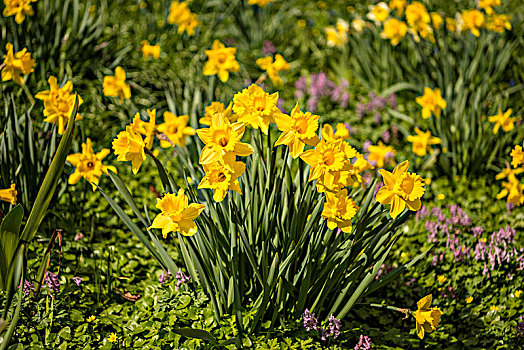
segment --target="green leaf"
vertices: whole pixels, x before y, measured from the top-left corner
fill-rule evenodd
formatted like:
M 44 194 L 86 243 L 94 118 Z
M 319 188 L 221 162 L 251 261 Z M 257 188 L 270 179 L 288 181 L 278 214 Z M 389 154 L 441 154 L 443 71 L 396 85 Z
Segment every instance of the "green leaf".
M 219 345 L 217 339 L 209 332 L 201 329 L 185 328 L 174 328 L 172 331 L 178 334 L 188 338 L 194 338 L 204 340 L 214 345 Z
M 18 244 L 19 237 L 23 216 L 23 207 L 19 204 L 9 211 L 7 215 L 4 218 L 0 226 L 0 289 L 6 291 L 7 283 L 7 274 Z

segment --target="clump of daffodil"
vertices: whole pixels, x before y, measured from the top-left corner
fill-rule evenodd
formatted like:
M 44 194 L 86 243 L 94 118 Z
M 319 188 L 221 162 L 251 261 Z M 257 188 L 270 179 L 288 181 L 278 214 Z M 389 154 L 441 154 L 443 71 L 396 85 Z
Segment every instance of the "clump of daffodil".
M 417 302 L 417 307 L 418 309 L 414 312 L 414 316 L 416 321 L 416 332 L 420 339 L 424 338 L 425 334 L 430 333 L 435 330 L 439 323 L 441 318 L 442 312 L 439 307 L 430 307 L 432 300 L 432 294 L 426 296 Z
M 326 201 L 321 216 L 326 219 L 328 228 L 331 229 L 339 228 L 342 232 L 347 233 L 351 232 L 352 226 L 351 219 L 354 217 L 359 208 L 354 202 L 352 198 L 348 197 L 347 189 L 343 189 L 337 193 L 333 192 L 326 192 Z
M 334 142 L 338 140 L 345 140 L 350 138 L 349 128 L 350 127 L 343 123 L 338 123 L 336 126 L 336 132 L 331 125 L 327 123 L 323 125 L 322 130 L 322 136 L 326 141 L 330 142 Z
M 369 11 L 366 17 L 373 21 L 377 24 L 379 24 L 385 21 L 389 16 L 390 9 L 386 3 L 384 2 L 379 2 L 378 4 L 369 6 Z
M 394 164 L 393 158 L 396 154 L 396 152 L 392 146 L 384 145 L 382 141 L 378 141 L 378 145 L 372 145 L 367 148 L 369 153 L 368 158 L 370 163 L 378 168 L 383 168 L 387 163 Z
M 502 33 L 506 30 L 511 30 L 512 28 L 510 21 L 510 17 L 509 15 L 501 14 L 495 14 L 493 15 L 488 17 L 487 20 L 486 27 L 487 29 L 498 33 Z
M 19 24 L 23 23 L 26 16 L 33 16 L 34 12 L 30 2 L 35 2 L 38 0 L 4 0 L 5 7 L 3 11 L 3 16 L 6 17 L 15 16 L 15 22 Z
M 501 0 L 479 0 L 478 3 L 479 8 L 484 9 L 487 15 L 491 15 L 495 13 L 493 7 L 500 6 L 501 4 Z
M 10 188 L 4 189 L 0 189 L 0 200 L 8 202 L 12 204 L 12 205 L 16 205 L 17 196 L 17 192 L 15 188 L 15 184 L 11 184 Z
M 261 7 L 264 7 L 273 1 L 275 0 L 248 0 L 248 3 L 251 5 L 257 5 Z
M 406 207 L 410 210 L 417 211 L 421 208 L 421 202 L 420 198 L 424 195 L 425 190 L 424 185 L 424 180 L 418 175 L 414 173 L 409 173 L 408 170 L 410 165 L 408 161 L 404 161 L 396 166 L 392 173 L 381 168 L 378 172 L 382 175 L 384 186 L 380 188 L 376 196 L 376 200 L 380 203 L 387 205 L 391 205 L 390 212 L 391 217 L 394 218 L 403 212 Z
M 146 158 L 144 141 L 141 135 L 134 130 L 131 126 L 127 126 L 125 131 L 120 132 L 114 140 L 112 144 L 114 151 L 117 156 L 117 161 L 131 161 L 133 173 L 137 173 L 141 165 Z
M 181 34 L 185 31 L 190 36 L 194 36 L 196 27 L 202 23 L 198 19 L 196 14 L 192 13 L 189 8 L 187 2 L 173 1 L 170 6 L 169 13 L 167 19 L 167 23 L 171 24 L 175 24 L 178 26 L 177 33 Z
M 124 99 L 128 99 L 131 97 L 131 93 L 130 86 L 126 82 L 126 74 L 123 68 L 118 65 L 115 70 L 115 76 L 105 76 L 103 82 L 103 92 L 105 96 L 112 97 L 119 97 L 119 103 L 123 103 Z
M 218 40 L 213 41 L 212 50 L 206 50 L 205 52 L 208 57 L 208 61 L 204 64 L 203 74 L 207 76 L 217 75 L 222 82 L 226 82 L 229 78 L 229 72 L 238 72 L 240 68 L 235 56 L 237 49 L 233 47 L 225 47 L 225 45 Z
M 329 26 L 325 28 L 326 38 L 328 46 L 336 46 L 341 47 L 348 41 L 347 35 L 349 31 L 349 27 L 348 23 L 341 19 L 338 19 L 335 26 Z
M 206 205 L 194 203 L 190 204 L 183 188 L 179 189 L 177 194 L 171 193 L 167 193 L 162 198 L 157 200 L 156 208 L 157 208 L 161 211 L 155 218 L 149 229 L 154 228 L 161 229 L 163 237 L 166 238 L 169 232 L 178 232 L 185 236 L 191 236 L 197 233 L 197 226 L 194 221 L 201 213 L 204 209 Z
M 253 84 L 234 95 L 233 104 L 233 112 L 238 115 L 238 121 L 248 124 L 251 127 L 255 129 L 260 129 L 264 134 L 268 135 L 269 124 L 275 121 L 274 117 L 281 114 L 281 113 L 277 106 L 278 98 L 278 91 L 272 94 L 266 93 L 260 86 Z
M 245 131 L 245 124 L 239 122 L 231 124 L 226 116 L 217 112 L 212 117 L 212 122 L 210 127 L 196 130 L 199 137 L 205 145 L 201 152 L 199 163 L 203 165 L 207 165 L 212 163 L 219 162 L 222 164 L 233 164 L 234 160 L 236 156 L 247 156 L 253 153 L 253 149 L 251 145 L 240 141 Z
M 498 110 L 498 114 L 491 116 L 488 118 L 490 122 L 495 123 L 493 130 L 494 135 L 495 133 L 496 135 L 501 127 L 504 132 L 506 132 L 510 131 L 514 129 L 514 126 L 515 118 L 510 117 L 511 113 L 512 113 L 512 109 L 508 109 L 504 114 L 500 108 Z
M 480 29 L 485 26 L 485 17 L 483 13 L 474 9 L 469 10 L 463 10 L 461 15 L 462 21 L 462 30 L 467 31 L 465 30 L 469 30 L 473 35 L 477 37 L 480 35 Z
M 434 115 L 439 118 L 442 110 L 446 108 L 447 104 L 445 100 L 441 97 L 441 90 L 438 88 L 432 89 L 428 87 L 425 87 L 423 96 L 417 97 L 416 101 L 422 108 L 422 118 L 427 119 Z
M 438 30 L 439 29 L 441 28 L 444 21 L 443 17 L 438 13 L 436 12 L 431 12 L 430 14 L 432 23 L 434 28 Z
M 303 151 L 306 144 L 313 147 L 317 145 L 319 141 L 317 134 L 317 132 L 319 125 L 318 121 L 319 117 L 308 112 L 305 113 L 300 110 L 298 103 L 297 103 L 291 112 L 289 116 L 282 113 L 274 117 L 278 128 L 282 133 L 275 143 L 275 146 L 281 145 L 285 145 L 289 146 L 290 154 L 293 159 L 298 158 Z
M 4 57 L 3 68 L 1 72 L 2 81 L 7 81 L 12 80 L 19 85 L 23 85 L 23 79 L 21 75 L 25 75 L 29 74 L 34 71 L 35 61 L 31 57 L 31 53 L 27 52 L 27 48 L 23 48 L 22 50 L 15 53 L 14 52 L 12 43 L 6 43 L 6 55 L 2 56 Z
M 68 155 L 66 160 L 73 166 L 75 167 L 75 171 L 69 176 L 68 184 L 75 185 L 82 178 L 86 179 L 92 186 L 93 191 L 95 191 L 101 177 L 103 173 L 107 175 L 110 169 L 113 173 L 117 173 L 117 169 L 113 166 L 107 166 L 102 164 L 102 160 L 110 154 L 110 150 L 105 148 L 95 154 L 92 148 L 91 140 L 87 138 L 86 143 L 82 143 L 82 152 L 70 155 Z
M 221 164 L 220 162 L 216 162 L 202 166 L 204 167 L 205 175 L 198 186 L 199 189 L 203 188 L 212 189 L 213 191 L 213 198 L 217 203 L 223 200 L 230 189 L 242 194 L 238 180 L 238 177 L 242 175 L 246 166 L 244 162 L 236 161 L 231 164 Z
M 150 45 L 149 41 L 145 40 L 144 39 L 141 43 L 141 50 L 144 58 L 152 57 L 157 60 L 160 56 L 160 46 L 158 43 L 154 45 Z
M 270 56 L 265 57 L 257 59 L 256 63 L 261 69 L 265 71 L 271 80 L 274 85 L 282 85 L 282 80 L 279 75 L 279 72 L 289 70 L 289 63 L 285 60 L 283 56 L 279 54 L 276 54 L 274 59 Z
M 396 14 L 399 16 L 402 16 L 404 12 L 405 7 L 406 9 L 407 1 L 405 0 L 393 0 L 389 1 L 389 6 L 391 10 L 391 11 L 396 10 Z
M 186 140 L 187 136 L 195 135 L 195 131 L 192 127 L 188 126 L 189 116 L 187 115 L 175 116 L 177 115 L 167 111 L 163 113 L 164 119 L 164 123 L 158 125 L 157 130 L 161 133 L 165 135 L 169 140 L 160 139 L 160 147 L 166 148 L 177 145 L 182 147 L 186 145 Z
M 199 123 L 204 125 L 211 126 L 211 119 L 212 115 L 216 113 L 220 113 L 227 117 L 231 124 L 237 121 L 238 117 L 237 115 L 232 113 L 232 108 L 233 106 L 231 102 L 226 109 L 224 104 L 221 102 L 212 101 L 210 106 L 205 107 L 205 115 L 199 121 Z
M 384 24 L 383 28 L 383 32 L 381 33 L 381 37 L 390 39 L 392 46 L 396 46 L 407 33 L 407 26 L 405 23 L 394 18 L 392 18 L 387 20 Z
M 426 155 L 428 150 L 432 153 L 433 149 L 429 146 L 432 145 L 441 144 L 441 139 L 437 137 L 432 137 L 430 131 L 423 132 L 415 126 L 415 131 L 417 135 L 409 135 L 407 138 L 408 142 L 412 143 L 412 152 L 418 156 L 422 157 Z
M 520 164 L 524 164 L 524 152 L 523 150 L 524 144 L 523 142 L 523 146 L 517 145 L 515 147 L 511 152 L 510 155 L 512 159 L 511 165 L 515 168 L 519 166 Z
M 154 140 L 154 136 L 156 135 L 157 126 L 156 125 L 156 109 L 150 110 L 148 108 L 147 113 L 150 121 L 143 121 L 141 118 L 140 113 L 137 112 L 134 117 L 130 126 L 135 132 L 145 136 L 144 144 L 146 148 L 151 149 L 153 145 Z
M 35 97 L 38 99 L 43 100 L 44 104 L 44 110 L 45 122 L 57 124 L 58 128 L 58 132 L 61 136 L 64 133 L 66 126 L 73 111 L 75 100 L 75 94 L 72 92 L 73 88 L 72 82 L 68 81 L 61 87 L 57 84 L 57 77 L 51 76 L 48 81 L 50 89 L 37 93 Z M 78 105 L 80 106 L 83 102 L 82 98 L 78 95 Z M 82 118 L 79 114 L 77 114 L 75 120 L 76 121 Z
M 311 167 L 308 181 L 316 180 L 317 192 L 338 191 L 345 187 L 353 185 L 354 180 L 351 173 L 353 167 L 350 160 L 357 155 L 357 151 L 344 141 L 340 140 L 335 142 L 328 142 L 322 138 L 315 148 L 304 152 L 299 156 L 303 161 Z
M 413 35 L 415 40 L 418 41 L 421 36 L 424 39 L 429 37 L 431 33 L 431 26 L 430 28 L 431 17 L 426 8 L 421 2 L 417 1 L 413 1 L 411 4 L 407 5 L 405 13 L 407 24 L 408 22 L 409 30 Z

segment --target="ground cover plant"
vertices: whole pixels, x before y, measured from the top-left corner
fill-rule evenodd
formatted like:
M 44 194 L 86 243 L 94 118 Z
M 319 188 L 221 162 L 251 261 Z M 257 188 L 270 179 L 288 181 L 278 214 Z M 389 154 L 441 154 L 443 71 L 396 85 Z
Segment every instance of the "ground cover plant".
M 4 0 L 0 6 L 0 72 L 0 349 L 35 349 L 251 349 L 517 349 L 524 346 L 524 127 L 523 4 L 519 1 L 328 1 L 232 0 L 154 1 Z

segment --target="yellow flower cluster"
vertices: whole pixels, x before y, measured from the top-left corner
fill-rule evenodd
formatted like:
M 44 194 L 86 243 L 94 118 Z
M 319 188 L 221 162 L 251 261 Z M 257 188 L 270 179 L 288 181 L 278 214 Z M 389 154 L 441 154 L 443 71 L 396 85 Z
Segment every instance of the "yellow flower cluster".
M 440 118 L 441 112 L 447 105 L 446 101 L 442 98 L 441 94 L 441 90 L 438 88 L 432 89 L 428 87 L 425 87 L 423 96 L 417 97 L 416 101 L 422 108 L 422 118 L 427 119 L 434 115 L 438 118 Z
M 35 61 L 31 57 L 31 53 L 27 52 L 27 48 L 23 48 L 22 50 L 15 53 L 14 52 L 12 43 L 6 43 L 6 55 L 2 56 L 4 57 L 3 68 L 1 72 L 2 82 L 12 80 L 19 85 L 23 85 L 23 79 L 21 75 L 26 75 L 34 71 Z M 4 14 L 5 16 L 5 9 Z
M 117 173 L 117 169 L 113 166 L 107 166 L 102 164 L 102 160 L 110 154 L 110 150 L 105 148 L 95 154 L 92 149 L 91 140 L 87 138 L 86 143 L 82 143 L 82 152 L 70 155 L 68 155 L 66 159 L 71 165 L 75 167 L 75 171 L 69 176 L 69 184 L 74 185 L 82 178 L 86 179 L 92 186 L 93 191 L 95 191 L 96 187 L 99 183 L 99 180 L 103 173 L 107 175 L 110 169 L 113 173 Z
M 38 0 L 4 0 L 5 7 L 3 11 L 3 17 L 9 17 L 14 15 L 16 23 L 20 24 L 24 21 L 26 16 L 33 16 L 34 12 L 30 2 L 35 2 Z
M 10 188 L 4 189 L 0 189 L 0 199 L 1 201 L 5 201 L 11 203 L 12 205 L 16 205 L 17 196 L 17 192 L 15 188 L 15 184 L 11 184 Z
M 156 109 L 146 111 L 149 117 L 149 121 L 143 121 L 138 112 L 134 117 L 131 124 L 127 126 L 125 130 L 119 133 L 112 143 L 114 151 L 117 156 L 117 161 L 131 161 L 133 172 L 136 174 L 146 157 L 146 152 L 151 150 L 153 146 L 155 136 L 159 138 L 161 147 L 165 148 L 176 145 L 181 146 L 185 146 L 186 142 L 186 137 L 195 134 L 195 130 L 187 125 L 189 117 L 184 115 L 178 117 L 172 113 L 167 111 L 163 114 L 164 123 L 156 125 Z
M 282 85 L 283 82 L 278 73 L 282 71 L 286 71 L 289 70 L 289 63 L 285 60 L 283 56 L 279 54 L 276 54 L 274 59 L 270 56 L 265 57 L 257 59 L 256 64 L 263 70 L 267 72 L 267 74 L 275 86 Z
M 126 82 L 126 74 L 123 68 L 118 65 L 115 70 L 115 76 L 105 76 L 103 82 L 103 92 L 105 96 L 112 97 L 119 97 L 119 103 L 121 104 L 125 99 L 129 99 L 131 96 L 130 86 Z
M 500 193 L 495 198 L 500 199 L 507 197 L 507 202 L 517 206 L 524 204 L 524 183 L 521 183 L 519 178 L 524 171 L 524 167 L 519 167 L 524 164 L 524 156 L 523 146 L 517 144 L 510 154 L 512 158 L 511 164 L 512 168 L 508 164 L 506 168 L 501 171 L 496 177 L 497 181 L 506 178 L 507 182 L 501 183 L 503 188 Z
M 172 24 L 176 24 L 178 27 L 177 31 L 179 35 L 185 31 L 189 36 L 193 36 L 195 33 L 195 28 L 201 24 L 201 23 L 198 19 L 196 14 L 192 13 L 188 6 L 187 2 L 173 1 L 170 6 L 169 13 L 167 19 L 167 23 Z
M 34 96 L 44 102 L 44 110 L 45 122 L 57 124 L 58 128 L 58 134 L 63 135 L 68 122 L 73 110 L 75 102 L 75 93 L 73 93 L 73 86 L 72 82 L 68 81 L 61 87 L 58 85 L 56 77 L 50 76 L 48 80 L 50 88 L 49 90 L 41 91 Z M 82 97 L 78 96 L 79 107 L 83 102 Z M 82 118 L 79 114 L 77 114 L 75 120 L 76 121 Z
M 415 131 L 417 135 L 410 135 L 407 137 L 407 141 L 412 143 L 412 152 L 418 156 L 422 157 L 426 155 L 428 150 L 433 154 L 433 149 L 429 147 L 432 145 L 441 144 L 441 139 L 437 137 L 432 137 L 430 131 L 423 132 L 423 131 L 416 127 L 415 126 Z
M 430 308 L 432 300 L 432 294 L 426 296 L 417 302 L 418 309 L 414 312 L 414 316 L 416 321 L 416 332 L 420 339 L 424 338 L 425 334 L 430 333 L 435 330 L 439 323 L 441 318 L 442 312 L 439 307 L 434 307 Z
M 341 47 L 348 41 L 347 35 L 349 31 L 349 27 L 348 23 L 343 20 L 339 18 L 335 26 L 329 26 L 325 28 L 326 38 L 328 46 L 336 46 Z
M 501 109 L 499 107 L 498 112 L 498 114 L 491 116 L 488 118 L 490 122 L 495 123 L 494 127 L 493 132 L 496 135 L 501 127 L 504 132 L 507 132 L 513 130 L 516 119 L 512 117 L 511 118 L 512 110 L 513 109 L 509 109 L 503 113 Z
M 212 45 L 212 49 L 205 52 L 208 57 L 208 61 L 204 64 L 203 74 L 207 76 L 218 75 L 218 77 L 222 82 L 226 82 L 229 78 L 229 72 L 238 72 L 240 68 L 235 56 L 237 48 L 231 47 L 225 47 L 225 45 L 218 40 L 215 40 Z

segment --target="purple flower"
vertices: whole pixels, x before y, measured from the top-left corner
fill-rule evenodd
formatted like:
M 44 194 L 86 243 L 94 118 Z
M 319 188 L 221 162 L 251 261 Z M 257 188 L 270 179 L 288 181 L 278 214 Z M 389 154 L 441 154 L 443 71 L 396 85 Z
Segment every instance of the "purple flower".
M 277 107 L 281 112 L 286 113 L 288 112 L 284 109 L 284 107 L 283 106 L 285 102 L 286 101 L 282 98 L 279 98 L 277 102 Z
M 36 289 L 35 288 L 33 284 L 27 280 L 24 279 L 23 286 L 22 288 L 22 282 L 20 285 L 18 289 L 23 288 L 23 293 L 27 296 L 32 292 Z
M 524 337 L 524 316 L 520 316 L 520 321 L 521 322 L 517 321 L 517 328 L 516 326 L 517 336 L 520 337 Z
M 276 52 L 276 48 L 275 46 L 271 41 L 265 40 L 263 44 L 262 53 L 262 55 L 268 56 L 266 55 L 271 55 Z
M 368 152 L 369 148 L 372 144 L 373 143 L 369 140 L 365 140 L 362 146 L 363 150 L 363 152 Z
M 387 130 L 385 130 L 382 134 L 382 138 L 386 144 L 390 142 L 391 137 L 391 133 Z
M 72 277 L 72 282 L 73 280 L 74 284 L 75 282 L 78 287 L 83 280 L 83 278 L 81 277 Z
M 60 290 L 60 284 L 58 280 L 58 276 L 55 274 L 49 271 L 47 271 L 44 281 L 47 285 L 50 290 L 56 294 L 58 294 Z
M 184 274 L 180 268 L 179 270 L 176 274 L 177 283 L 176 284 L 175 289 L 179 289 L 181 285 L 186 284 L 191 281 L 191 277 Z
M 372 343 L 370 338 L 361 334 L 359 340 L 359 341 L 354 348 L 354 350 L 370 350 L 372 347 Z
M 477 227 L 473 227 L 472 230 L 473 233 L 475 238 L 479 237 L 484 231 L 484 229 L 480 226 L 475 226 Z
M 340 334 L 341 324 L 341 320 L 338 319 L 334 317 L 333 313 L 328 319 L 329 323 L 329 327 L 330 333 L 333 337 L 335 340 Z
M 161 284 L 163 284 L 169 281 L 170 277 L 171 274 L 169 269 L 168 268 L 167 272 L 163 271 L 162 272 L 159 278 L 160 285 Z
M 309 309 L 306 308 L 302 315 L 303 317 L 303 325 L 306 329 L 306 331 L 314 330 L 318 330 L 318 320 L 315 314 L 310 313 Z
M 79 233 L 76 234 L 74 238 L 74 241 L 76 241 L 80 240 L 84 238 L 84 235 L 83 234 L 79 232 Z
M 507 215 L 511 214 L 511 213 L 515 207 L 516 207 L 514 203 L 510 202 L 508 202 L 507 204 L 506 202 Z
M 389 104 L 391 107 L 391 108 L 396 110 L 397 106 L 397 101 L 396 96 L 393 92 L 389 97 L 388 99 Z

